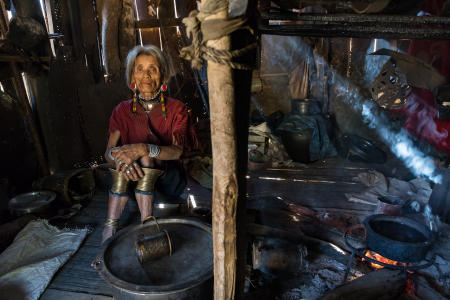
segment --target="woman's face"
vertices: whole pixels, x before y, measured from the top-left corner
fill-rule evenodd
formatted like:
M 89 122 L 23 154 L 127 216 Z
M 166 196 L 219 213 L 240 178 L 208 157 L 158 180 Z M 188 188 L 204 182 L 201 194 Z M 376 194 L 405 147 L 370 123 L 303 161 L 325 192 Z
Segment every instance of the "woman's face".
M 157 60 L 153 56 L 141 54 L 136 59 L 134 70 L 133 69 L 132 81 L 136 82 L 137 87 L 141 95 L 145 97 L 151 97 L 157 92 L 160 87 L 161 83 L 161 76 Z

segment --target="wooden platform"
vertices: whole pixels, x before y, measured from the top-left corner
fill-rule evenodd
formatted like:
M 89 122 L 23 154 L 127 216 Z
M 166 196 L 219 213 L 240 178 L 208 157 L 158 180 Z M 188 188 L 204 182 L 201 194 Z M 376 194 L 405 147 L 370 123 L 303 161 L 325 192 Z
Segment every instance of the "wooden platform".
M 104 299 L 102 298 L 89 298 L 92 295 L 98 295 L 109 296 L 105 299 L 111 298 L 112 293 L 111 288 L 108 283 L 104 281 L 90 265 L 94 258 L 99 254 L 101 249 L 100 244 L 104 220 L 106 219 L 107 205 L 107 193 L 103 191 L 97 191 L 90 203 L 76 216 L 72 219 L 69 226 L 87 226 L 93 230 L 88 236 L 80 248 L 75 254 L 57 273 L 41 298 L 49 300 L 56 299 L 84 299 L 83 297 L 88 295 L 88 299 Z M 129 208 L 125 214 L 130 215 Z
M 358 192 L 366 189 L 362 184 L 354 182 L 352 179 L 362 172 L 366 172 L 375 166 L 351 163 L 337 159 L 331 159 L 310 164 L 300 168 L 292 169 L 271 169 L 249 172 L 247 191 L 247 207 L 262 210 L 280 207 L 282 203 L 280 199 L 317 209 L 324 208 L 337 210 L 342 209 L 360 211 L 367 211 L 374 208 L 370 206 L 346 201 L 345 193 Z M 49 300 L 54 299 L 67 299 L 63 292 L 67 292 L 67 297 L 77 295 L 74 299 L 106 299 L 99 296 L 111 297 L 112 293 L 111 288 L 90 265 L 94 258 L 101 250 L 100 246 L 101 236 L 107 208 L 107 192 L 98 190 L 90 203 L 76 216 L 70 222 L 69 226 L 89 226 L 93 229 L 77 253 L 58 271 L 41 299 Z M 139 214 L 135 201 L 129 201 L 120 224 L 129 225 L 139 221 Z M 386 173 L 394 168 L 387 166 L 380 166 L 386 169 Z M 195 188 L 190 188 L 189 193 L 196 194 Z M 88 295 L 98 295 L 99 298 L 90 297 L 84 298 Z M 201 197 L 205 197 L 204 190 Z

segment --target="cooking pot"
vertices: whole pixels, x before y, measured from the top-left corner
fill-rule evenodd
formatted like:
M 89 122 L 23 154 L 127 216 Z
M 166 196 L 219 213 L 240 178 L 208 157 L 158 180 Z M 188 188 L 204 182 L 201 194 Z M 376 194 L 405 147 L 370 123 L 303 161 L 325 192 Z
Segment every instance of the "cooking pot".
M 157 260 L 152 260 L 141 264 L 135 252 L 134 242 L 141 236 L 151 234 L 157 231 L 157 224 L 154 220 L 147 223 L 128 227 L 120 231 L 106 242 L 100 255 L 95 259 L 93 266 L 100 274 L 102 278 L 112 286 L 114 299 L 136 300 L 147 299 L 157 300 L 206 299 L 212 299 L 213 252 L 212 243 L 211 227 L 199 221 L 185 218 L 169 218 L 165 219 L 158 219 L 159 226 L 170 234 L 173 252 L 171 256 L 164 256 Z
M 281 139 L 286 151 L 291 158 L 296 162 L 306 163 L 310 162 L 310 145 L 313 133 L 313 129 L 306 129 L 306 130 L 299 132 L 284 131 L 280 131 Z
M 433 234 L 426 226 L 412 219 L 406 217 L 392 216 L 378 214 L 370 216 L 363 221 L 366 234 L 366 240 L 368 249 L 373 251 L 389 259 L 404 262 L 418 262 L 424 259 L 433 242 Z

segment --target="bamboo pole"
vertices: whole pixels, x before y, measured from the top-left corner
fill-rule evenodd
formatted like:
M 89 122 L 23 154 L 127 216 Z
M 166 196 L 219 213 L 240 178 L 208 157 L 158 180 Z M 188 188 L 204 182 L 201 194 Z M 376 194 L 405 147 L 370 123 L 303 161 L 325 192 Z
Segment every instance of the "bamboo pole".
M 214 300 L 234 299 L 236 284 L 236 237 L 236 217 L 238 194 L 237 167 L 237 150 L 234 109 L 235 105 L 234 92 L 234 86 L 231 67 L 209 61 L 207 66 L 211 121 L 211 131 L 213 162 L 213 214 L 212 218 L 214 261 Z M 229 35 L 216 40 L 207 41 L 207 46 L 223 50 L 229 50 L 231 42 Z M 227 18 L 227 11 L 223 11 L 207 18 L 209 19 Z

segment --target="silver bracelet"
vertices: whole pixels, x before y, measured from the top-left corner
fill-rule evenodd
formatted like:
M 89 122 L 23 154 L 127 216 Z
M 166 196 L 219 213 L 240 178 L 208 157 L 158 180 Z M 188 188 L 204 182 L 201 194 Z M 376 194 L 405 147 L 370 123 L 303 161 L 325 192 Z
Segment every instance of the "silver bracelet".
M 111 148 L 110 148 L 107 154 L 107 156 L 108 156 L 110 160 L 114 161 L 115 160 L 113 156 L 112 155 L 112 150 L 120 148 L 121 147 L 113 147 Z
M 160 153 L 161 150 L 159 146 L 157 145 L 152 144 L 148 144 L 149 150 L 148 156 L 152 158 L 157 157 Z

